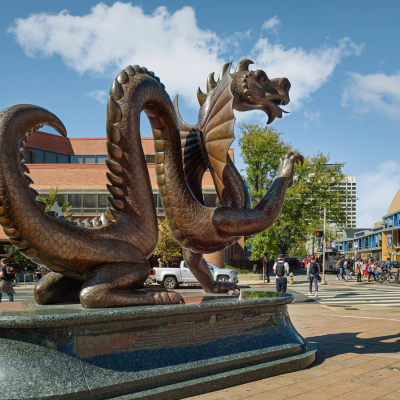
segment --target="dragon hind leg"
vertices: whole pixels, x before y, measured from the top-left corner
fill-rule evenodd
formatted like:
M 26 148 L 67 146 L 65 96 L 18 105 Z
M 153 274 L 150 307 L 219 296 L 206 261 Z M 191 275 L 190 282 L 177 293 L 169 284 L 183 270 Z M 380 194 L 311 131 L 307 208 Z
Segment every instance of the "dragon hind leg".
M 149 265 L 146 263 L 115 263 L 100 266 L 90 272 L 87 276 L 80 294 L 80 299 L 81 303 L 84 308 L 99 308 L 128 306 L 149 305 L 179 304 L 184 302 L 183 298 L 177 293 L 173 292 L 148 290 L 144 289 L 136 289 L 145 282 L 149 274 Z
M 34 297 L 37 303 L 41 305 L 48 304 L 75 302 L 79 301 L 79 294 L 82 288 L 83 282 L 75 279 L 65 277 L 59 273 L 51 272 L 40 279 L 35 288 L 34 293 Z

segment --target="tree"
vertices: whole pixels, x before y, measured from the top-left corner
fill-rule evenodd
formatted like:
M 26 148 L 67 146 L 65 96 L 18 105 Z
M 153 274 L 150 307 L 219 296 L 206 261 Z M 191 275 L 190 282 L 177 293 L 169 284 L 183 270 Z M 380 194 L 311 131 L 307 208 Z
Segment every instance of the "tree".
M 46 211 L 50 211 L 54 204 L 57 202 L 58 186 L 55 189 L 51 188 L 49 194 L 44 196 L 40 196 L 36 199 L 46 203 Z M 64 214 L 64 215 L 67 219 L 75 214 L 75 212 L 71 213 L 72 205 L 71 206 L 67 200 L 63 205 L 60 206 L 61 210 Z
M 19 250 L 16 250 L 15 255 L 14 253 L 14 258 L 20 270 L 35 270 L 37 266 L 37 264 L 32 261 L 28 258 L 21 254 Z
M 315 237 L 315 231 L 323 229 L 323 208 L 327 208 L 327 221 L 341 227 L 345 225 L 346 215 L 341 203 L 346 201 L 347 191 L 341 187 L 346 178 L 341 170 L 342 164 L 329 164 L 329 157 L 321 152 L 312 157 L 305 157 L 304 165 L 295 166 L 295 177 L 293 186 L 287 190 L 281 214 L 271 228 L 279 239 L 280 250 L 285 253 L 296 252 L 304 247 L 305 242 L 309 239 Z M 290 151 L 299 152 L 281 138 L 282 134 L 274 129 L 267 126 L 261 127 L 257 125 L 239 124 L 242 135 L 239 140 L 242 155 L 246 166 L 246 177 L 252 201 L 258 202 L 266 192 L 276 176 L 280 157 Z M 258 243 L 264 243 L 261 239 Z
M 264 254 L 267 253 L 270 260 L 272 260 L 278 255 L 279 251 L 280 240 L 277 234 L 276 227 L 272 226 L 272 227 L 261 233 L 253 236 L 246 240 L 245 245 L 250 246 L 252 251 L 250 259 L 253 260 L 257 260 L 263 257 Z
M 171 233 L 168 226 L 167 220 L 165 219 L 162 221 L 158 219 L 158 230 L 159 236 L 157 245 L 154 251 L 154 255 L 160 258 L 163 263 L 168 264 L 177 258 L 182 257 L 182 249 L 180 245 L 176 242 Z

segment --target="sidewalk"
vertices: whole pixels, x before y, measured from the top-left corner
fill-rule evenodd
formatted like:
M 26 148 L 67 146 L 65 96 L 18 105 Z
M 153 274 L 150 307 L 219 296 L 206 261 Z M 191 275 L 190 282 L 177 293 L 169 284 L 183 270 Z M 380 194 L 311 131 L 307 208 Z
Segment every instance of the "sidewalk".
M 367 308 L 360 312 L 360 316 L 334 315 L 326 315 L 326 307 L 318 306 L 306 310 L 305 306 L 289 306 L 290 315 L 294 325 L 301 335 L 318 347 L 316 363 L 305 370 L 269 378 L 190 398 L 192 400 L 239 400 L 243 399 L 256 400 L 280 400 L 284 399 L 309 400 L 341 399 L 345 400 L 400 399 L 400 321 L 391 319 L 389 315 L 394 314 L 393 310 L 381 310 L 385 318 L 369 318 Z

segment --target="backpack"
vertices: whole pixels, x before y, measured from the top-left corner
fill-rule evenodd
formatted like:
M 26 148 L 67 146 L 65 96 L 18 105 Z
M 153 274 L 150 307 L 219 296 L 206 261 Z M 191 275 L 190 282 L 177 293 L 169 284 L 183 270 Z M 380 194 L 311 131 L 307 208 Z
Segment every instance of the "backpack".
M 312 261 L 310 264 L 310 268 L 309 270 L 310 274 L 314 275 L 318 274 L 319 270 L 318 272 L 318 267 L 317 263 Z
M 280 261 L 277 263 L 276 270 L 276 275 L 281 278 L 282 277 L 284 277 L 285 273 L 284 261 Z
M 368 267 L 368 272 L 372 272 L 372 264 L 369 264 Z

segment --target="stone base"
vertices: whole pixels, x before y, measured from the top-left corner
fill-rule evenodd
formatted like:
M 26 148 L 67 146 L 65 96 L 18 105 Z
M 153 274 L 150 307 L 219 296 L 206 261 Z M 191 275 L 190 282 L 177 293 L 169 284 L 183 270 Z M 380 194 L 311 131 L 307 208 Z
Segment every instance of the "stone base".
M 287 310 L 287 304 L 293 301 L 293 296 L 264 292 L 244 292 L 244 300 L 225 295 L 184 296 L 187 304 L 167 306 L 84 310 L 79 304 L 58 306 L 38 306 L 32 303 L 21 303 L 20 309 L 0 310 L 0 399 L 110 399 L 178 399 L 304 368 L 314 362 L 316 349 L 308 346 L 292 325 Z

